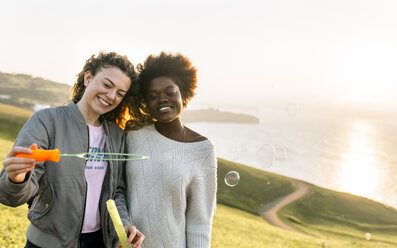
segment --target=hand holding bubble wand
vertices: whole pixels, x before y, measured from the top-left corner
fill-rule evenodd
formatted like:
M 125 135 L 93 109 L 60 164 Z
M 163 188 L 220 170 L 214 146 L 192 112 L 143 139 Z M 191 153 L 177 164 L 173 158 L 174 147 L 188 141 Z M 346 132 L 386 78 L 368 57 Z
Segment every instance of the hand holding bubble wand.
M 50 150 L 36 149 L 31 149 L 33 153 L 29 154 L 18 153 L 14 156 L 19 157 L 30 158 L 36 160 L 36 162 L 44 161 L 48 161 L 59 162 L 60 157 L 75 157 L 87 160 L 100 156 L 101 161 L 128 161 L 141 160 L 148 159 L 148 157 L 144 155 L 139 154 L 125 153 L 112 153 L 100 152 L 90 153 L 90 152 L 71 154 L 61 154 L 59 149 Z

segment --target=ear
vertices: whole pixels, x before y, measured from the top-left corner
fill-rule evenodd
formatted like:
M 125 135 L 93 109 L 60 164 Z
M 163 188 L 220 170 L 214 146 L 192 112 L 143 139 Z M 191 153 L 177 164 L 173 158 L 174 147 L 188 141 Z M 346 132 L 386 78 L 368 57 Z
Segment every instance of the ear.
M 87 70 L 84 74 L 84 85 L 87 87 L 89 83 L 92 79 L 93 77 L 91 71 Z

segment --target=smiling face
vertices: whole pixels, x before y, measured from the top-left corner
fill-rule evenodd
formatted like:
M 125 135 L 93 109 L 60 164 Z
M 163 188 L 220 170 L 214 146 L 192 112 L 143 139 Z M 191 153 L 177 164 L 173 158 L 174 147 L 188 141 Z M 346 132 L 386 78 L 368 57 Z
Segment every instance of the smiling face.
M 107 113 L 115 109 L 119 105 L 129 89 L 131 84 L 130 78 L 117 67 L 109 67 L 103 68 L 94 76 L 93 76 L 90 71 L 85 72 L 84 77 L 84 84 L 86 87 L 85 91 L 81 99 L 77 104 L 80 110 L 85 117 L 88 123 L 94 119 L 98 119 L 100 115 Z
M 174 121 L 174 120 L 178 119 L 183 109 L 183 104 L 180 90 L 178 86 L 171 78 L 165 77 L 159 77 L 155 78 L 150 82 L 145 95 L 146 103 L 149 114 L 159 122 L 165 123 Z

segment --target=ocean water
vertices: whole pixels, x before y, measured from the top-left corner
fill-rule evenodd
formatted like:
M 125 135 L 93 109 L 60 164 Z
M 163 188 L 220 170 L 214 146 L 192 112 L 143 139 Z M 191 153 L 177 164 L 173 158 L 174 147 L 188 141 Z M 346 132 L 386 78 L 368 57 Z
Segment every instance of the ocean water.
M 261 122 L 257 124 L 213 123 L 198 122 L 194 123 L 186 123 L 187 126 L 212 140 L 215 144 L 218 157 L 242 163 L 253 167 L 309 182 L 323 187 L 366 197 L 397 208 L 397 121 L 390 118 L 376 119 L 367 119 L 355 117 L 339 117 L 335 114 L 322 113 L 318 114 L 294 111 L 284 112 L 261 113 Z

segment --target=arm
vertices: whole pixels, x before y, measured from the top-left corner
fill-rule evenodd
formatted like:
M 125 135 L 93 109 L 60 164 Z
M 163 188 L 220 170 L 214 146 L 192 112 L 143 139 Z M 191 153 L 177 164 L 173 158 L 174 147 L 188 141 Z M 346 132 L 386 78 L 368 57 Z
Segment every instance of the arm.
M 127 245 L 134 243 L 133 247 L 136 248 L 140 247 L 145 237 L 136 227 L 131 224 L 129 217 L 129 212 L 127 207 L 126 196 L 126 183 L 127 179 L 126 166 L 126 161 L 120 162 L 119 166 L 118 175 L 118 182 L 116 191 L 114 199 L 121 219 L 125 229 L 128 238 L 127 241 Z M 128 153 L 127 148 L 125 144 L 125 135 L 123 135 L 122 146 L 123 147 L 119 150 L 124 153 Z M 117 246 L 121 248 L 121 245 Z
M 117 178 L 117 186 L 114 198 L 119 214 L 124 226 L 129 226 L 131 225 L 129 217 L 129 213 L 127 208 L 126 195 L 125 197 L 126 191 L 126 162 L 124 161 L 120 161 L 118 166 L 119 166 Z M 127 153 L 125 143 L 125 135 L 124 133 L 121 143 L 120 152 Z
M 187 193 L 186 227 L 187 245 L 188 248 L 199 247 L 211 247 L 211 238 L 212 222 L 215 211 L 216 203 L 216 189 L 217 185 L 216 176 L 216 161 L 214 149 L 212 149 L 197 172 L 189 185 Z
M 38 143 L 38 146 L 42 149 L 48 149 L 48 138 L 46 126 L 42 118 L 40 118 L 40 113 L 35 113 L 25 124 L 21 130 L 11 151 L 3 162 L 4 167 L 0 173 L 0 202 L 6 205 L 14 207 L 24 204 L 35 195 L 38 189 L 38 182 L 44 172 L 43 162 L 38 162 L 36 163 L 30 159 L 24 158 L 19 158 L 15 157 L 15 153 L 30 153 L 30 149 L 26 148 L 27 147 L 34 143 Z

